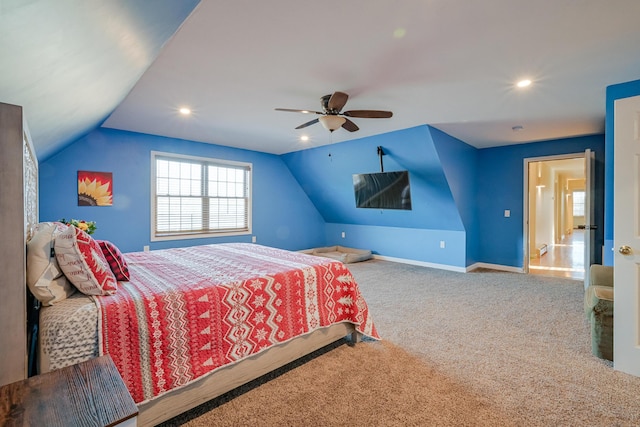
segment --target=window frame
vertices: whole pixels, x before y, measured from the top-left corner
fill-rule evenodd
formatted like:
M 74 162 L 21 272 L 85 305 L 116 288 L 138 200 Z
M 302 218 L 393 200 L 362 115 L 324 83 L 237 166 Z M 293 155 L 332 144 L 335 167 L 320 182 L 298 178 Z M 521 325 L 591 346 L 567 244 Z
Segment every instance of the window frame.
M 150 233 L 150 241 L 162 241 L 181 240 L 247 235 L 252 234 L 252 183 L 253 167 L 252 163 L 235 161 L 206 157 L 180 154 L 156 151 L 151 151 L 151 165 L 150 204 L 151 210 Z M 246 184 L 247 190 L 247 211 L 246 215 L 247 223 L 247 228 L 242 230 L 224 231 L 226 230 L 200 232 L 196 231 L 190 232 L 158 233 L 156 229 L 157 201 L 157 172 L 156 168 L 158 158 L 165 158 L 176 161 L 187 161 L 199 163 L 209 166 L 226 167 L 240 167 L 247 170 L 247 180 Z M 204 179 L 203 175 L 200 180 Z
M 585 202 L 586 204 L 586 191 L 584 190 L 573 190 L 571 194 L 572 194 L 572 217 L 585 217 L 586 210 Z M 576 203 L 576 193 L 582 193 L 582 202 L 580 203 Z M 582 206 L 582 214 L 576 214 L 576 206 Z

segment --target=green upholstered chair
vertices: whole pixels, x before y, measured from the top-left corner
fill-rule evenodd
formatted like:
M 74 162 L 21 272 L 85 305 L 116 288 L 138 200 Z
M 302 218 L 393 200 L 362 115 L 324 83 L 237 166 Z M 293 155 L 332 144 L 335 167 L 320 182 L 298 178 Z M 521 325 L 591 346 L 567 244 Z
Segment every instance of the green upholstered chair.
M 613 361 L 613 313 L 614 308 L 613 283 L 613 267 L 609 266 L 595 265 L 590 265 L 590 284 L 585 292 L 584 307 L 591 326 L 591 338 L 592 352 L 595 356 L 612 361 Z

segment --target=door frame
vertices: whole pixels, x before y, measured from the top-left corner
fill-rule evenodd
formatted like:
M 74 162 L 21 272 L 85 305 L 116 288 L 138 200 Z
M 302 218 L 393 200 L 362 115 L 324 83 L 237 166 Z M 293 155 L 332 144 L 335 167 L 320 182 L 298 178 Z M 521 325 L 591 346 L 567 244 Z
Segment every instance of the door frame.
M 529 220 L 529 200 L 530 196 L 529 177 L 529 163 L 552 161 L 557 160 L 577 159 L 579 158 L 586 159 L 586 151 L 568 154 L 543 156 L 526 158 L 523 159 L 523 176 L 524 178 L 523 187 L 523 267 L 522 272 L 529 275 L 529 259 L 530 255 L 529 246 Z M 591 194 L 591 199 L 593 202 L 593 194 Z M 585 191 L 592 191 L 589 189 L 585 189 Z

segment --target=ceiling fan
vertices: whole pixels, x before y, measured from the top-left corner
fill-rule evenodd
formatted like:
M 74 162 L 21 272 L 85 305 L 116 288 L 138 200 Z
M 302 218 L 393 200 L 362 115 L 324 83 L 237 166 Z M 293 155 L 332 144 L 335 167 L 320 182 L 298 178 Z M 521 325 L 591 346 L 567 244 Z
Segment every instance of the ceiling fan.
M 327 129 L 332 132 L 341 127 L 350 132 L 354 132 L 359 130 L 358 126 L 347 117 L 362 118 L 388 118 L 392 117 L 393 113 L 389 111 L 369 110 L 351 110 L 340 113 L 347 101 L 349 96 L 343 92 L 337 91 L 332 94 L 321 97 L 322 112 L 309 110 L 276 108 L 277 111 L 295 112 L 320 115 L 320 117 L 305 123 L 294 129 L 301 129 L 319 122 Z

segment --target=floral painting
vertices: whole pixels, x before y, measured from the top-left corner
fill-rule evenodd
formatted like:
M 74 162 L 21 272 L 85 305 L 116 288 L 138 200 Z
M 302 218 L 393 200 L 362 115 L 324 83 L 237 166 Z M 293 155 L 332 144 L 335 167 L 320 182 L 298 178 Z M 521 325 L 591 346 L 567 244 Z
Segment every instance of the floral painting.
M 112 185 L 113 181 L 111 172 L 78 171 L 78 206 L 112 206 Z

